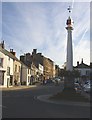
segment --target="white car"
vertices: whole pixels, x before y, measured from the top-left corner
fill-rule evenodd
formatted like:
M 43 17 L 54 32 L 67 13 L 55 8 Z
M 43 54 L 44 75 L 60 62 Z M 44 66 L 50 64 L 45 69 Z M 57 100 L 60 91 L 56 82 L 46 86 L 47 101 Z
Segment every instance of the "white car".
M 90 81 L 88 82 L 85 84 L 84 83 L 83 90 L 86 92 L 90 92 L 91 88 L 91 86 Z
M 59 78 L 55 78 L 55 81 L 60 82 L 62 80 Z
M 54 83 L 58 83 L 62 80 L 61 79 L 57 77 L 58 78 L 54 78 L 53 81 Z

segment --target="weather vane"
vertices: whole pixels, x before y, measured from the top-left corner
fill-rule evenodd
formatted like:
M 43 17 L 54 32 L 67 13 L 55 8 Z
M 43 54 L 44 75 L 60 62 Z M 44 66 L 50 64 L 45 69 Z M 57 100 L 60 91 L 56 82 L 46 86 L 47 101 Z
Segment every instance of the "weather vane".
M 71 11 L 71 6 L 69 6 L 67 10 L 68 10 L 70 14 Z

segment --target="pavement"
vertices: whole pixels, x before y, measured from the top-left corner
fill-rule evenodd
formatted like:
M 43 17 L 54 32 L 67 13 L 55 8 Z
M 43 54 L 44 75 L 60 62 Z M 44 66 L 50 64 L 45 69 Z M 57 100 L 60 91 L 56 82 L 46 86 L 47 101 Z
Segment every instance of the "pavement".
M 12 86 L 8 88 L 4 87 L 2 87 L 1 86 L 0 91 L 4 91 L 17 90 L 30 88 L 37 87 L 37 85 L 31 85 L 29 86 Z

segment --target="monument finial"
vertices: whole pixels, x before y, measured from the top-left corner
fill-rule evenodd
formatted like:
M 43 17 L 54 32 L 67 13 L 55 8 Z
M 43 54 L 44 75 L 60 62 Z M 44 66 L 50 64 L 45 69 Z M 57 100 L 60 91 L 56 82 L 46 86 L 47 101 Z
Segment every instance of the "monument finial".
M 70 14 L 71 10 L 71 6 L 70 5 L 67 9 L 69 12 Z

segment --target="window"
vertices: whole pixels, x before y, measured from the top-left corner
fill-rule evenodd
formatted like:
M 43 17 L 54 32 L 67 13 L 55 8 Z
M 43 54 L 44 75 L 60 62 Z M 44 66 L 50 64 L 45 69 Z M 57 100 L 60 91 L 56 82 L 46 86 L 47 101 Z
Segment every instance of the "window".
M 28 74 L 30 74 L 30 69 L 28 69 Z
M 19 67 L 19 73 L 20 71 L 20 65 Z
M 10 67 L 7 67 L 7 74 L 9 77 L 10 73 Z
M 15 72 L 17 72 L 17 65 L 15 65 Z
M 3 58 L 0 58 L 0 67 L 3 67 Z

